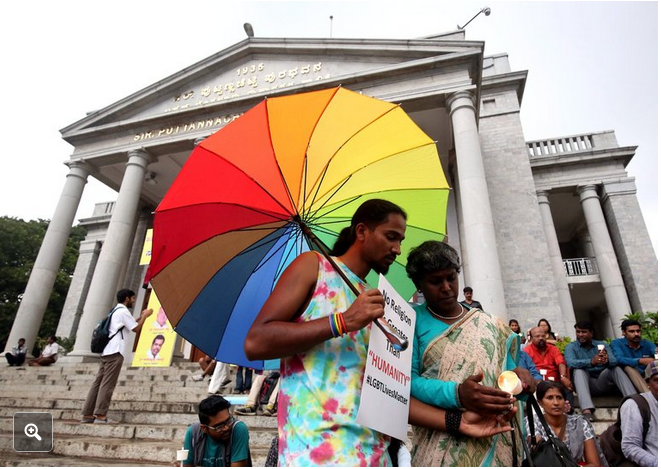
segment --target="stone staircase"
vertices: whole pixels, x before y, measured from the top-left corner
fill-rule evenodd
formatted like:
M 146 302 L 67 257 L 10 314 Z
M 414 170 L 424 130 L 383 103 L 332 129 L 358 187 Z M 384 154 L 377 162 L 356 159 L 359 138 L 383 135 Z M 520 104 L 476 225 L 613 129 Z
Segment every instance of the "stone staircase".
M 597 435 L 601 435 L 607 428 L 616 422 L 617 416 L 617 411 L 622 397 L 609 396 L 607 397 L 594 397 L 593 400 L 596 407 L 595 414 L 597 421 L 592 423 L 592 425 Z M 577 397 L 575 402 L 578 402 Z
M 141 368 L 125 367 L 120 377 L 109 412 L 109 417 L 119 423 L 104 425 L 79 423 L 83 402 L 98 368 L 96 363 L 70 364 L 36 368 L 17 368 L 0 365 L 0 466 L 26 466 L 57 467 L 66 466 L 115 467 L 138 466 L 172 466 L 176 460 L 175 451 L 181 448 L 187 426 L 198 421 L 194 405 L 207 396 L 208 380 L 195 383 L 190 377 L 199 371 L 199 365 L 185 361 L 166 368 Z M 18 453 L 13 450 L 13 413 L 30 411 L 50 412 L 54 421 L 53 451 L 49 453 Z M 254 416 L 238 416 L 249 426 L 251 454 L 255 466 L 263 466 L 272 439 L 277 433 L 277 418 L 258 415 Z M 619 397 L 595 398 L 597 421 L 593 425 L 598 435 L 616 420 Z M 231 396 L 230 386 L 222 390 L 224 395 Z
M 176 460 L 176 450 L 181 448 L 187 427 L 199 420 L 194 406 L 207 396 L 208 380 L 196 383 L 189 378 L 200 370 L 196 363 L 184 362 L 165 368 L 142 368 L 124 367 L 114 394 L 108 416 L 119 423 L 103 425 L 79 423 L 83 403 L 98 368 L 96 363 L 53 365 L 49 367 L 19 368 L 0 365 L 0 466 L 103 466 L 114 467 L 137 466 L 172 466 Z M 53 451 L 49 453 L 18 453 L 13 450 L 12 430 L 14 412 L 50 412 L 53 417 Z M 254 465 L 263 466 L 272 439 L 277 433 L 277 418 L 258 415 L 238 417 L 250 428 L 250 447 Z M 222 389 L 223 395 L 231 395 L 231 387 Z

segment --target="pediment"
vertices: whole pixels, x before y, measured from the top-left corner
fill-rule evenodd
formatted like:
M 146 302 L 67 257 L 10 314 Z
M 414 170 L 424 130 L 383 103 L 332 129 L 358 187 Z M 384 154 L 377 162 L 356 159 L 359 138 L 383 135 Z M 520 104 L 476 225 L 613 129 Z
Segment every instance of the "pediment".
M 251 38 L 222 51 L 92 114 L 62 130 L 63 137 L 67 140 L 80 133 L 86 134 L 121 123 L 130 125 L 157 120 L 167 120 L 198 110 L 212 109 L 225 103 L 252 97 L 262 97 L 319 82 L 332 82 L 344 77 L 348 78 L 380 74 L 395 67 L 402 73 L 402 68 L 422 66 L 432 58 L 450 61 L 454 58 L 481 55 L 484 43 L 450 39 L 386 40 L 333 40 L 273 39 Z

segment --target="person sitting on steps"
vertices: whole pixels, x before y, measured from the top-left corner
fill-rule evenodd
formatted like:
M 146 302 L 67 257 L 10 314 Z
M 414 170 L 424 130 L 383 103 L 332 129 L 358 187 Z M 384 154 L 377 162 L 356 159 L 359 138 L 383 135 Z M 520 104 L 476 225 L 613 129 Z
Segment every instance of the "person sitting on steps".
M 216 361 L 206 354 L 204 357 L 199 359 L 198 362 L 202 370 L 202 373 L 193 375 L 191 378 L 194 381 L 203 381 L 206 376 L 212 376 L 216 365 Z
M 200 402 L 198 409 L 199 422 L 192 425 L 187 429 L 184 439 L 184 449 L 188 450 L 188 457 L 183 462 L 183 467 L 244 467 L 252 466 L 249 445 L 249 433 L 248 428 L 244 422 L 238 421 L 230 414 L 230 403 L 221 396 L 211 395 Z
M 256 374 L 253 378 L 252 386 L 245 405 L 235 409 L 235 413 L 239 415 L 256 415 L 257 410 L 261 408 L 262 413 L 267 416 L 273 416 L 277 414 L 276 406 L 280 383 L 279 373 L 270 373 L 265 371 L 260 374 Z M 262 389 L 265 382 L 267 382 L 268 377 L 269 383 L 273 388 L 270 392 L 268 403 L 262 408 L 261 403 Z M 277 381 L 273 385 L 272 378 L 277 374 Z

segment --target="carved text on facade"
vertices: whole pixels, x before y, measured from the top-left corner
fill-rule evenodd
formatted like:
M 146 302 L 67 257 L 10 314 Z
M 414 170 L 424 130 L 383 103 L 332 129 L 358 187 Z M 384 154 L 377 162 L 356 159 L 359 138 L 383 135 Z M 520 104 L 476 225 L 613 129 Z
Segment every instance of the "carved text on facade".
M 242 115 L 242 113 L 236 113 L 234 114 L 221 116 L 194 121 L 179 125 L 174 125 L 156 130 L 151 130 L 135 134 L 132 141 L 143 141 L 161 137 L 165 137 L 185 133 L 201 130 L 208 128 L 220 128 L 230 123 Z

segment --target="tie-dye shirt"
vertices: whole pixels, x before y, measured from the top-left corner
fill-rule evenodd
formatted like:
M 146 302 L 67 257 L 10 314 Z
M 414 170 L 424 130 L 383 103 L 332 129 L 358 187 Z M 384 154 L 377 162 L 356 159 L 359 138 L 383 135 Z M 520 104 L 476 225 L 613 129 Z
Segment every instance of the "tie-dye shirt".
M 279 466 L 391 466 L 387 450 L 389 437 L 356 423 L 355 418 L 357 414 L 369 342 L 370 325 L 362 329 L 321 343 L 304 352 L 282 360 L 278 418 L 279 436 Z M 346 311 L 356 298 L 326 259 L 319 255 L 318 277 L 315 289 L 308 307 L 296 321 L 301 322 L 327 317 L 331 314 Z M 361 292 L 366 290 L 367 285 L 340 261 L 335 259 L 348 277 Z

